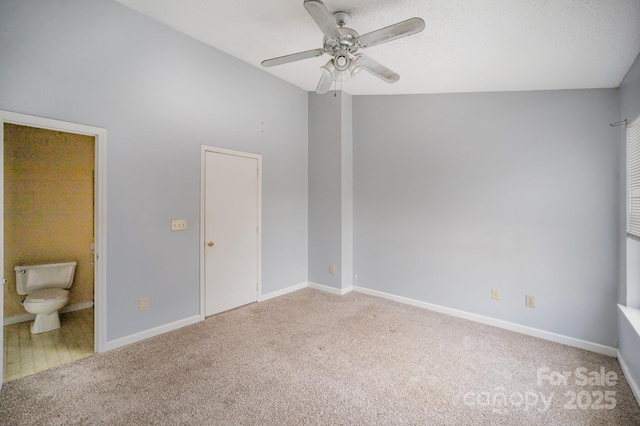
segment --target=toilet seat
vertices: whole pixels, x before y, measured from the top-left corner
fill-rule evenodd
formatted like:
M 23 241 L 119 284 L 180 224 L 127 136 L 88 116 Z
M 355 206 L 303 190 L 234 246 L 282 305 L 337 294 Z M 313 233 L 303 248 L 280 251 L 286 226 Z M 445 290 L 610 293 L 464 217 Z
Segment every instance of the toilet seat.
M 36 303 L 62 299 L 68 297 L 69 291 L 64 289 L 56 288 L 49 289 L 38 290 L 26 296 L 24 302 L 32 303 Z

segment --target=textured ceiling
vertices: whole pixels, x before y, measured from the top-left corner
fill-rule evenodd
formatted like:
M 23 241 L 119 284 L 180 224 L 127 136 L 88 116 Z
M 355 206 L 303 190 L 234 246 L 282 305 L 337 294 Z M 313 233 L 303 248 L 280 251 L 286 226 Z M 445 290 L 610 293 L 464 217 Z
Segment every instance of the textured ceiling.
M 640 0 L 323 0 L 330 12 L 344 11 L 352 15 L 348 26 L 363 34 L 415 16 L 423 18 L 427 26 L 421 33 L 360 51 L 400 74 L 400 82 L 388 84 L 365 72 L 344 83 L 341 89 L 353 95 L 537 90 L 617 87 L 640 51 Z M 265 59 L 321 47 L 323 35 L 303 6 L 303 0 L 116 0 L 121 3 L 179 31 L 264 70 L 308 91 L 314 91 L 321 74 L 319 67 L 330 59 L 328 55 L 270 68 L 262 68 L 259 63 Z

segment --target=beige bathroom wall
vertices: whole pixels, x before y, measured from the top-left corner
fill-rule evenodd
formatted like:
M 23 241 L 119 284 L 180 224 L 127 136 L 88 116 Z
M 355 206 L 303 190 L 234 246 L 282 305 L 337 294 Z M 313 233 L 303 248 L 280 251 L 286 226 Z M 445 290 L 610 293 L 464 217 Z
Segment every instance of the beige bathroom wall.
M 14 269 L 16 265 L 73 261 L 78 263 L 73 285 L 70 290 L 70 304 L 93 301 L 94 277 L 91 246 L 93 240 L 94 178 L 94 137 L 9 124 L 4 125 L 4 271 L 8 282 L 4 289 L 4 318 L 26 313 L 20 303 L 24 297 L 17 294 Z

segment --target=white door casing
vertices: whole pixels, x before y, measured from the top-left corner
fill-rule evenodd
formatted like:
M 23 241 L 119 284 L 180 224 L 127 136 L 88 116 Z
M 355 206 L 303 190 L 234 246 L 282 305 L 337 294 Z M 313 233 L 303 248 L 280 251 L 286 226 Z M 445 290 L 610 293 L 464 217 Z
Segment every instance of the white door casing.
M 4 123 L 9 123 L 64 132 L 93 136 L 95 141 L 95 182 L 94 233 L 95 245 L 94 259 L 95 267 L 94 271 L 95 319 L 94 347 L 96 352 L 102 352 L 106 350 L 106 171 L 107 133 L 106 129 L 6 111 L 0 110 L 0 183 L 4 188 Z M 2 189 L 0 199 L 0 271 L 4 271 L 4 213 L 4 194 Z M 0 339 L 0 377 L 2 372 L 3 339 Z M 3 310 L 4 288 L 0 295 L 0 306 Z
M 202 248 L 204 288 L 204 305 L 201 316 L 208 316 L 257 301 L 260 290 L 260 265 L 261 167 L 261 156 L 257 155 L 203 146 L 203 181 Z

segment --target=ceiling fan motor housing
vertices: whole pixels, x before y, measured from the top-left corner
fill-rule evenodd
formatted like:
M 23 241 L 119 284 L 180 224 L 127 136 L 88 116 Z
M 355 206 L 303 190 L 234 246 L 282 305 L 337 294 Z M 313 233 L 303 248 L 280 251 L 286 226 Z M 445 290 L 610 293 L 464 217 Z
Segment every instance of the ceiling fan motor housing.
M 336 39 L 324 37 L 324 49 L 328 54 L 333 55 L 340 50 L 345 50 L 352 54 L 356 52 L 359 48 L 357 41 L 359 34 L 354 30 L 350 28 L 343 27 L 338 29 L 342 35 L 339 39 Z

